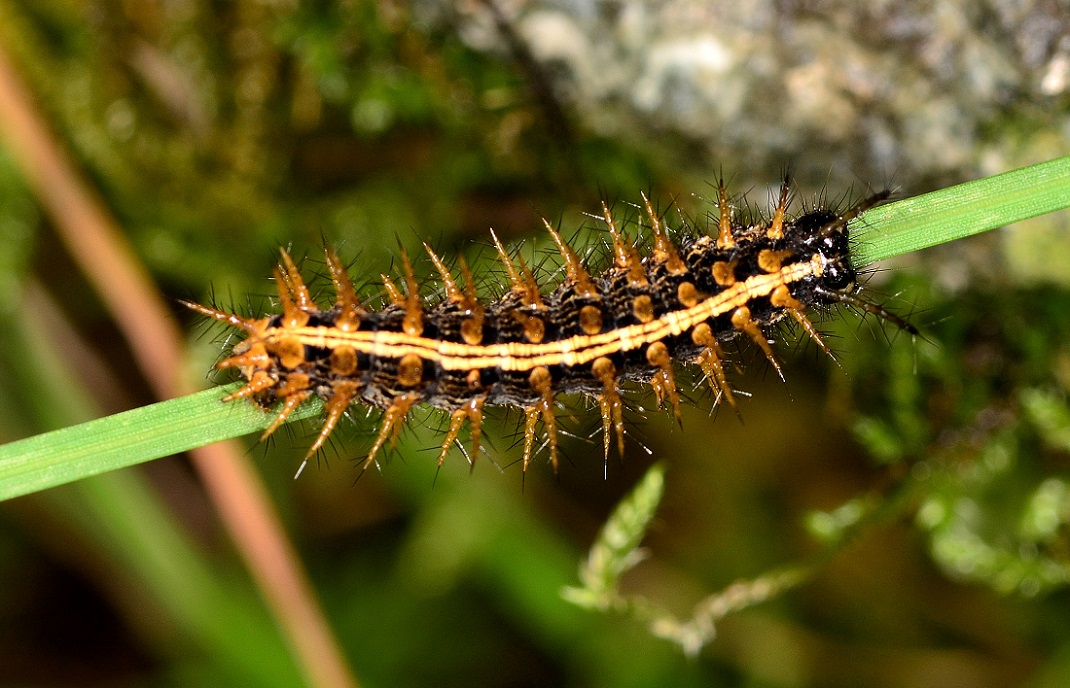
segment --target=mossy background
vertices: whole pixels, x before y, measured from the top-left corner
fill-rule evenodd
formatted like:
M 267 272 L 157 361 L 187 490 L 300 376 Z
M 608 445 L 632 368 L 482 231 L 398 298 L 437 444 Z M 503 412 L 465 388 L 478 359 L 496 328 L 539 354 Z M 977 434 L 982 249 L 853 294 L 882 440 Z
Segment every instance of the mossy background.
M 839 368 L 811 345 L 784 348 L 786 386 L 752 353 L 742 354 L 743 423 L 699 399 L 677 428 L 661 413 L 633 413 L 627 459 L 603 469 L 597 421 L 579 406 L 558 477 L 540 462 L 520 483 L 514 416 L 489 421 L 489 452 L 471 472 L 457 452 L 440 472 L 433 466 L 441 419 L 412 423 L 381 472 L 353 481 L 374 422 L 357 422 L 318 465 L 291 479 L 314 427 L 299 425 L 253 453 L 347 657 L 363 685 L 485 685 L 1058 686 L 1070 681 L 1067 575 L 1070 512 L 1067 224 L 1065 213 L 912 257 L 873 281 L 885 303 L 923 329 L 919 341 L 849 315 L 828 320 Z M 707 182 L 723 172 L 760 207 L 787 162 L 795 165 L 803 195 L 893 184 L 908 194 L 1070 153 L 1067 47 L 1044 34 L 1057 19 L 1046 3 L 990 3 L 958 13 L 893 2 L 856 16 L 849 7 L 730 6 L 713 21 L 696 3 L 599 3 L 591 12 L 563 3 L 501 4 L 505 35 L 485 3 L 61 2 L 0 2 L 0 40 L 38 99 L 51 127 L 100 193 L 166 296 L 265 307 L 277 245 L 314 258 L 326 237 L 368 282 L 394 267 L 399 243 L 417 255 L 421 240 L 487 268 L 487 227 L 508 241 L 540 246 L 539 215 L 577 229 L 602 197 L 624 206 L 643 192 L 701 216 Z M 7 685 L 293 685 L 299 676 L 200 486 L 181 456 L 123 473 L 130 490 L 74 485 L 0 507 L 0 683 Z M 0 441 L 14 439 L 153 401 L 111 319 L 62 248 L 16 166 L 0 148 Z M 654 458 L 667 465 L 665 498 L 646 543 L 653 557 L 628 575 L 622 587 L 681 613 L 712 591 L 809 557 L 872 506 L 896 498 L 892 517 L 866 528 L 805 586 L 725 619 L 714 642 L 693 661 L 630 618 L 584 612 L 561 599 L 604 518 Z M 190 378 L 203 379 L 219 347 L 175 307 L 190 331 Z M 114 514 L 143 512 L 141 498 L 165 516 L 155 542 L 140 542 Z M 167 583 L 188 589 L 184 613 L 207 621 L 192 626 L 166 602 Z M 193 546 L 172 545 L 171 532 L 183 533 Z M 875 85 L 868 101 L 850 86 Z M 730 57 L 710 59 L 711 40 Z

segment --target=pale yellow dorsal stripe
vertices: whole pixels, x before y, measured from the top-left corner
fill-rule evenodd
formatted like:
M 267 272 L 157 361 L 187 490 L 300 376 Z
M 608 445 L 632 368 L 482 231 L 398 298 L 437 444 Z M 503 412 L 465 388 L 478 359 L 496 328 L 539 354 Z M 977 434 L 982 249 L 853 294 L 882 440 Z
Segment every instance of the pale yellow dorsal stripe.
M 825 260 L 817 253 L 811 260 L 788 265 L 775 272 L 752 276 L 729 287 L 689 308 L 671 312 L 649 322 L 625 327 L 595 335 L 579 335 L 556 341 L 537 344 L 517 342 L 486 345 L 473 345 L 457 342 L 447 342 L 390 331 L 367 331 L 345 332 L 329 327 L 304 327 L 275 329 L 265 334 L 263 340 L 267 344 L 283 339 L 297 339 L 302 345 L 331 349 L 347 346 L 361 353 L 384 358 L 399 358 L 412 353 L 447 370 L 469 370 L 494 367 L 507 371 L 527 371 L 539 366 L 575 366 L 589 363 L 600 357 L 637 349 L 651 343 L 688 332 L 697 325 L 711 318 L 727 314 L 759 298 L 767 297 L 779 286 L 794 283 L 811 276 L 821 277 Z

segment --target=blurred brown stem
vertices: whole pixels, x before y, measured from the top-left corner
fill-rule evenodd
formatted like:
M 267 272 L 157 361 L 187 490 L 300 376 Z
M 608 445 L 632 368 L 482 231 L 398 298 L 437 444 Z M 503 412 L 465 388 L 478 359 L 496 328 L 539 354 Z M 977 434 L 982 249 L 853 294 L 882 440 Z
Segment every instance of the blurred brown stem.
M 0 47 L 0 135 L 54 223 L 56 231 L 117 322 L 142 371 L 157 396 L 164 399 L 192 392 L 180 378 L 182 352 L 180 331 L 139 260 L 98 197 L 91 190 L 47 128 L 28 93 Z M 313 595 L 310 584 L 254 469 L 233 443 L 220 443 L 191 452 L 193 461 L 223 521 L 279 623 L 310 685 L 319 688 L 343 688 L 357 685 Z

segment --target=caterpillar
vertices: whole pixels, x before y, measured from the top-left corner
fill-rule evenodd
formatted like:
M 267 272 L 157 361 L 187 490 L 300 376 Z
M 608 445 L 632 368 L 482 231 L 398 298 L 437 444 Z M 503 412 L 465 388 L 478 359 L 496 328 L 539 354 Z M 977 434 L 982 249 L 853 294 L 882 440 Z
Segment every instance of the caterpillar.
M 313 394 L 323 398 L 326 417 L 301 466 L 319 451 L 352 404 L 382 408 L 382 422 L 361 469 L 371 466 L 385 445 L 395 442 L 412 407 L 423 404 L 450 414 L 438 457 L 439 467 L 468 423 L 471 463 L 478 457 L 484 408 L 498 404 L 523 409 L 523 473 L 539 448 L 539 425 L 555 473 L 559 464 L 555 400 L 562 394 L 592 397 L 600 411 L 606 461 L 613 445 L 624 455 L 622 381 L 649 384 L 659 405 L 680 418 L 680 396 L 673 370 L 677 362 L 697 365 L 718 401 L 738 408 L 726 371 L 723 344 L 740 337 L 753 341 L 782 380 L 784 375 L 769 338 L 774 325 L 790 318 L 826 353 L 832 353 L 806 311 L 842 305 L 879 317 L 914 335 L 918 332 L 908 321 L 864 297 L 851 254 L 850 225 L 866 211 L 890 197 L 890 191 L 877 192 L 840 211 L 815 205 L 799 214 L 788 213 L 794 196 L 790 179 L 785 177 L 772 212 L 740 221 L 723 180 L 718 183 L 713 235 L 671 232 L 644 193 L 641 199 L 653 238 L 644 250 L 625 238 L 605 201 L 601 208 L 613 262 L 596 277 L 548 220 L 542 221 L 563 261 L 564 279 L 546 294 L 522 257 L 511 257 L 491 229 L 491 239 L 509 280 L 509 289 L 489 304 L 479 300 L 470 269 L 460 260 L 461 283 L 428 244 L 424 246 L 441 280 L 445 298 L 425 304 L 408 256 L 401 250 L 402 284 L 382 274 L 386 305 L 375 311 L 363 306 L 336 251 L 325 246 L 326 264 L 335 292 L 335 304 L 325 309 L 315 303 L 293 259 L 284 248 L 274 274 L 282 312 L 254 319 L 185 300 L 186 307 L 246 334 L 215 367 L 239 370 L 247 383 L 222 401 L 252 399 L 276 414 L 260 439 L 268 438 Z

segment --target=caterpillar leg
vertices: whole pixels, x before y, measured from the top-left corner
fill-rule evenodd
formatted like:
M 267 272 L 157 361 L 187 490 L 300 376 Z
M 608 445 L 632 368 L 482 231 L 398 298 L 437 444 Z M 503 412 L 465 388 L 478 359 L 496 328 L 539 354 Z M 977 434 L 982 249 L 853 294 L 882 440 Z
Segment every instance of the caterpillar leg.
M 608 465 L 608 460 L 612 434 L 614 430 L 616 435 L 618 453 L 623 459 L 624 453 L 624 428 L 622 415 L 623 405 L 619 390 L 616 367 L 609 358 L 602 357 L 595 360 L 592 366 L 592 370 L 597 378 L 603 383 L 603 391 L 597 398 L 599 403 L 603 425 L 603 437 L 605 464 Z
M 379 452 L 388 441 L 395 446 L 400 433 L 404 426 L 404 420 L 414 403 L 418 401 L 418 396 L 410 392 L 395 397 L 385 412 L 382 421 L 378 434 L 361 468 L 361 474 L 374 463 Z
M 647 348 L 646 355 L 649 364 L 658 369 L 650 383 L 654 391 L 660 408 L 667 399 L 670 404 L 677 422 L 681 422 L 680 397 L 674 378 L 672 358 L 667 346 L 661 341 L 653 343 Z
M 450 448 L 457 439 L 465 421 L 470 422 L 471 450 L 468 460 L 473 467 L 479 454 L 483 408 L 485 397 L 480 396 L 468 401 L 461 407 L 452 412 L 450 424 L 442 444 L 437 464 L 441 469 Z
M 552 466 L 556 475 L 559 466 L 557 450 L 556 422 L 553 405 L 554 399 L 550 370 L 544 366 L 540 366 L 532 370 L 530 377 L 530 383 L 534 391 L 540 394 L 540 399 L 533 405 L 525 409 L 525 431 L 522 469 L 525 475 L 534 452 L 537 422 L 541 419 L 545 428 Z
M 692 339 L 695 344 L 704 347 L 696 360 L 716 396 L 714 403 L 723 398 L 739 416 L 739 411 L 732 388 L 725 375 L 723 362 L 724 356 L 721 347 L 708 324 L 702 323 L 695 328 L 692 333 Z
M 752 319 L 750 309 L 746 306 L 741 306 L 733 312 L 731 320 L 734 327 L 746 334 L 760 347 L 769 362 L 774 368 L 781 380 L 785 380 L 781 366 L 775 355 L 767 338 L 756 321 Z
M 824 341 L 813 323 L 805 314 L 805 305 L 792 296 L 787 286 L 781 285 L 775 289 L 771 297 L 772 305 L 785 308 L 800 325 L 807 334 L 826 354 L 835 359 L 834 354 Z

